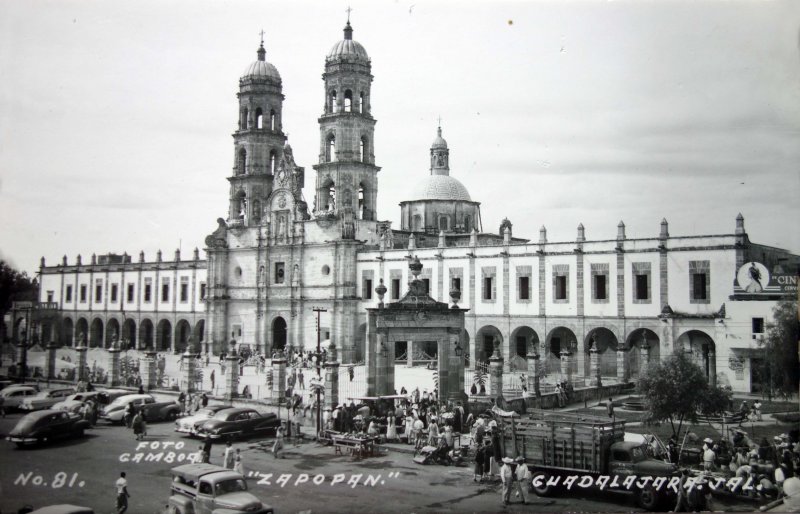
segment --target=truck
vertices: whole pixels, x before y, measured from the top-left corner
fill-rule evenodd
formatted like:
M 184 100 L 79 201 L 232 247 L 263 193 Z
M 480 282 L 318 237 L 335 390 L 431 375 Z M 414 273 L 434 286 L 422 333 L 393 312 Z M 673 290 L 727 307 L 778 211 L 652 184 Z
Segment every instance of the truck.
M 273 514 L 273 508 L 265 504 L 255 496 L 247 491 L 247 483 L 244 476 L 227 468 L 205 463 L 179 465 L 171 470 L 172 477 L 171 494 L 167 504 L 166 513 L 174 514 Z
M 644 443 L 624 441 L 625 421 L 573 414 L 529 410 L 523 419 L 495 408 L 493 414 L 498 423 L 503 456 L 513 458 L 522 457 L 532 474 L 532 489 L 538 496 L 549 496 L 561 488 L 577 489 L 590 487 L 605 490 L 635 492 L 638 505 L 648 510 L 656 510 L 670 496 L 674 496 L 679 479 L 677 465 L 649 457 Z

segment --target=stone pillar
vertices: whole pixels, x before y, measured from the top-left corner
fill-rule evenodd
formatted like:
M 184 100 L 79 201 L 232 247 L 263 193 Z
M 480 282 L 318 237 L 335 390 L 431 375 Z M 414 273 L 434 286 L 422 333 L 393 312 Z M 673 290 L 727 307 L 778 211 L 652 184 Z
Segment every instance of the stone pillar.
M 570 359 L 571 353 L 566 350 L 562 350 L 560 354 L 561 380 L 571 381 L 572 377 L 571 374 L 570 363 Z
M 630 377 L 628 353 L 624 348 L 619 348 L 617 351 L 617 378 L 620 383 L 626 383 Z
M 46 379 L 52 379 L 56 377 L 56 351 L 58 347 L 57 343 L 55 341 L 51 341 L 46 348 L 46 357 L 44 374 Z
M 600 374 L 599 361 L 599 353 L 594 345 L 590 349 L 590 385 L 596 387 L 602 386 Z
M 453 333 L 448 333 L 449 358 L 448 372 L 449 370 L 448 381 L 447 398 L 455 401 L 460 398 L 464 389 L 463 380 L 459 381 L 460 377 L 459 366 L 463 368 L 463 356 L 460 346 L 460 331 Z
M 286 383 L 286 360 L 283 353 L 276 353 L 272 360 L 272 374 L 273 378 L 272 387 L 272 398 L 277 400 L 279 404 L 285 399 Z
M 490 380 L 490 394 L 495 398 L 503 395 L 503 366 L 504 360 L 501 353 L 499 339 L 494 339 L 494 354 L 489 358 L 490 364 L 489 368 Z
M 325 419 L 329 419 L 331 413 L 339 404 L 338 398 L 339 380 L 339 368 L 340 364 L 337 360 L 335 343 L 331 342 L 328 348 L 327 360 L 324 364 L 325 371 L 324 380 L 325 391 L 324 400 L 324 409 Z
M 238 355 L 235 348 L 236 342 L 235 340 L 231 340 L 229 344 L 229 351 L 226 359 L 227 363 L 227 368 L 225 388 L 225 398 L 229 400 L 238 397 L 239 370 Z
M 578 377 L 586 377 L 586 353 L 583 349 L 578 347 L 576 342 L 575 348 L 576 352 L 574 357 L 577 361 L 577 368 L 576 372 Z M 591 370 L 588 378 L 591 380 L 593 377 Z M 573 357 L 570 353 L 570 362 Z
M 708 370 L 709 368 L 709 383 L 712 387 L 716 387 L 717 383 L 716 362 L 716 356 L 715 352 L 712 348 L 708 353 L 709 365 Z
M 76 347 L 77 357 L 76 378 L 76 382 L 89 380 L 88 379 L 89 372 L 87 362 L 87 348 L 84 341 L 80 341 L 84 343 Z
M 438 401 L 444 404 L 449 397 L 450 385 L 450 375 L 449 370 L 452 364 L 451 359 L 452 351 L 450 350 L 451 340 L 449 336 L 445 338 L 439 339 L 437 351 L 438 387 Z
M 186 393 L 189 394 L 196 392 L 196 375 L 197 355 L 193 353 L 193 346 L 190 342 L 182 356 L 182 365 L 181 390 Z
M 414 346 L 413 341 L 407 341 L 407 367 L 413 367 L 413 350 Z
M 147 391 L 156 388 L 157 384 L 157 365 L 156 360 L 157 352 L 150 350 L 145 353 L 145 357 L 140 360 L 140 366 L 143 389 Z
M 385 341 L 386 337 L 384 333 L 377 333 L 376 352 L 375 395 L 380 396 L 390 394 L 388 391 L 388 383 L 389 379 L 388 372 L 388 348 Z
M 650 347 L 649 343 L 645 340 L 640 347 L 640 370 L 639 372 L 640 376 L 643 376 L 649 368 L 650 362 L 650 358 L 649 353 Z
M 108 350 L 108 363 L 109 387 L 115 387 L 121 384 L 120 375 L 120 350 L 116 334 L 112 340 L 112 344 Z
M 531 345 L 526 356 L 527 360 L 527 388 L 529 393 L 539 397 L 541 393 L 540 392 L 539 362 L 540 356 L 534 350 L 533 345 Z

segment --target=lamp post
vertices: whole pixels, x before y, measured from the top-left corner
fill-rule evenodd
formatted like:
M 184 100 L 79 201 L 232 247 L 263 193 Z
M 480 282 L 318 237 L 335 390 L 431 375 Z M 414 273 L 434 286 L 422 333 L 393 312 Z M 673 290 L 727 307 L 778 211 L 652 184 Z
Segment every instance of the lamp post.
M 318 381 L 321 381 L 321 335 L 320 314 L 323 312 L 327 312 L 327 309 L 315 307 L 311 310 L 316 313 L 317 344 L 316 355 L 316 368 Z M 321 400 L 319 387 L 316 387 L 316 400 L 317 404 L 316 415 L 316 426 L 318 435 L 321 430 Z

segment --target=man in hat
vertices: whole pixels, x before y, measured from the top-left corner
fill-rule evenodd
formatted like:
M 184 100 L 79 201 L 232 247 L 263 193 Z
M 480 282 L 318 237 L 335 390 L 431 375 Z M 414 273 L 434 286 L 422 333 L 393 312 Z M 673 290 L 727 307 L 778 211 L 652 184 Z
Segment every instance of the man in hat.
M 703 454 L 702 456 L 703 460 L 703 468 L 705 472 L 709 472 L 713 470 L 715 465 L 716 455 L 712 448 L 713 442 L 714 441 L 709 438 L 704 439 Z
M 528 494 L 532 478 L 532 476 L 522 456 L 518 456 L 515 460 L 517 466 L 516 471 L 516 483 L 518 490 L 516 496 L 521 497 L 523 505 L 528 503 Z
M 510 457 L 505 457 L 501 460 L 503 464 L 500 469 L 500 476 L 502 483 L 502 504 L 505 506 L 509 505 L 511 489 L 515 481 L 515 475 L 513 467 L 514 462 Z

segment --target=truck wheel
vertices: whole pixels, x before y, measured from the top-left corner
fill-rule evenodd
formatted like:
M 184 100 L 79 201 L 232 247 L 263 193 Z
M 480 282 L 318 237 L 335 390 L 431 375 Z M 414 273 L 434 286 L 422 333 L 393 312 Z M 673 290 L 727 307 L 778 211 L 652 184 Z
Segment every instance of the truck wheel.
M 539 471 L 534 473 L 532 479 L 532 489 L 538 496 L 545 497 L 553 495 L 555 491 L 555 487 L 546 485 L 547 480 L 551 477 L 548 473 Z M 536 485 L 538 481 L 541 485 Z
M 659 497 L 656 490 L 652 487 L 647 487 L 643 489 L 640 489 L 637 493 L 637 504 L 641 507 L 649 511 L 654 511 L 658 509 Z

